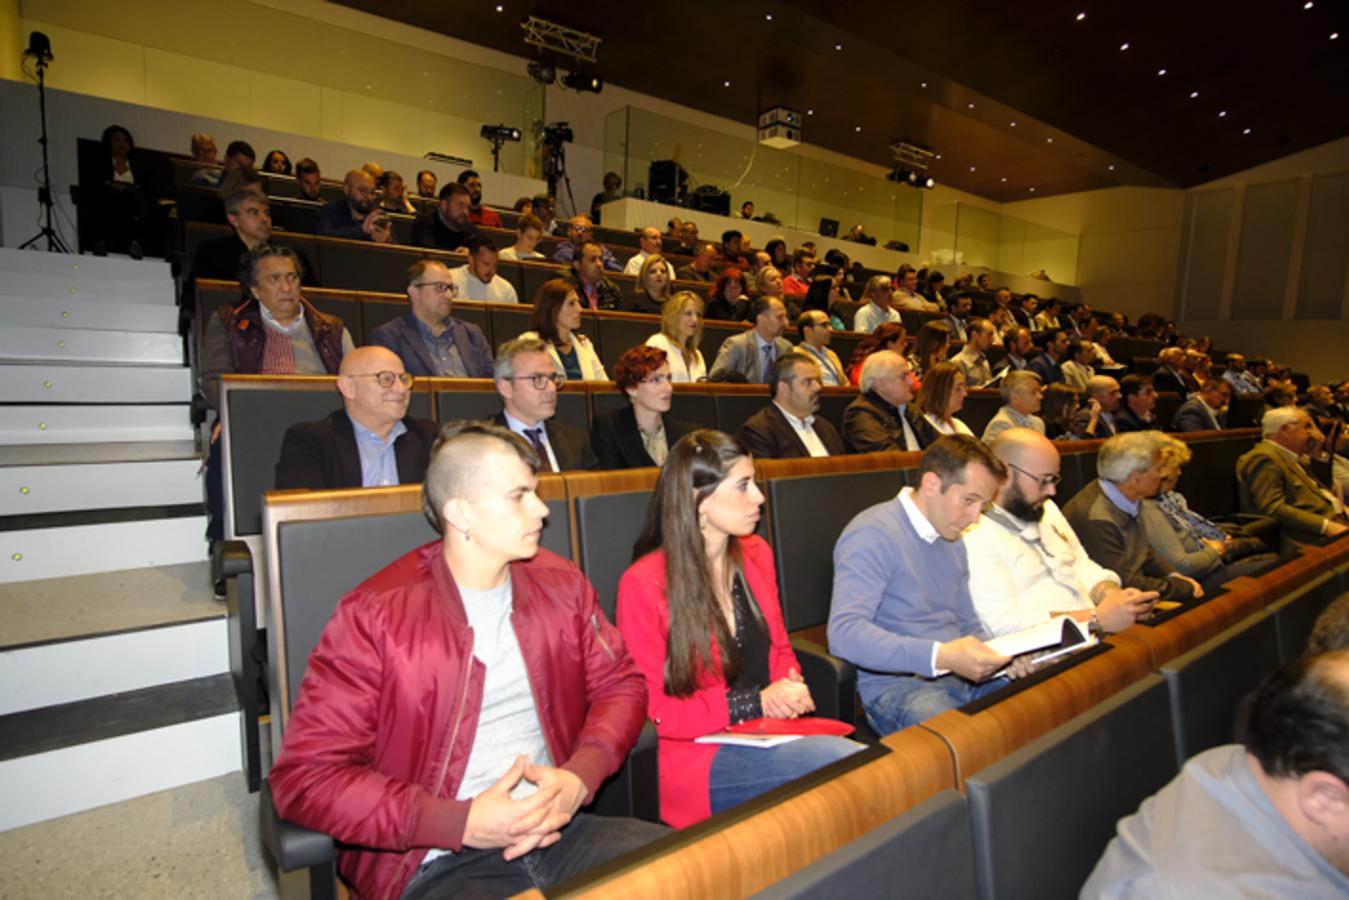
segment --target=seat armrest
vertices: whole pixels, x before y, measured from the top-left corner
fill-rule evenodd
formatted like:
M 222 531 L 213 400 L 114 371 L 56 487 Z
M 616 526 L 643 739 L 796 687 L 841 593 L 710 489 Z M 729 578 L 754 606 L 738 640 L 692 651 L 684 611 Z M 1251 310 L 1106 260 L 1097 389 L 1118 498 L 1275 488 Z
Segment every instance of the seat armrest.
M 229 578 L 253 571 L 253 562 L 250 550 L 245 542 L 236 540 L 216 542 L 213 552 L 214 558 L 213 567 L 220 577 Z
M 264 847 L 281 872 L 288 872 L 320 866 L 331 865 L 335 859 L 335 845 L 331 836 L 299 826 L 280 818 L 272 801 L 269 783 L 264 779 L 262 783 L 259 808 L 260 814 L 260 832 Z
M 855 725 L 856 668 L 851 664 L 830 654 L 818 644 L 805 638 L 791 638 L 791 643 L 801 666 L 801 674 L 809 687 L 819 715 Z

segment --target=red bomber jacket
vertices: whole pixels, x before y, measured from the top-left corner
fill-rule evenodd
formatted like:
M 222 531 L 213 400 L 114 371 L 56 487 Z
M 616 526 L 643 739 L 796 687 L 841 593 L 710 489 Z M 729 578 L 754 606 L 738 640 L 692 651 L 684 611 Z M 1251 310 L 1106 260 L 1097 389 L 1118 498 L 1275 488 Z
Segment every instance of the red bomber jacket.
M 341 844 L 338 867 L 358 898 L 398 898 L 430 848 L 460 850 L 470 802 L 455 800 L 474 743 L 486 669 L 473 655 L 473 633 L 438 541 L 408 553 L 343 597 L 310 657 L 280 753 L 268 777 L 277 810 L 284 819 L 330 834 Z M 511 563 L 512 624 L 520 644 L 545 740 L 554 763 L 578 775 L 589 789 L 587 803 L 604 780 L 622 765 L 646 717 L 646 688 L 617 631 L 599 609 L 593 587 L 573 564 L 542 548 L 534 558 Z

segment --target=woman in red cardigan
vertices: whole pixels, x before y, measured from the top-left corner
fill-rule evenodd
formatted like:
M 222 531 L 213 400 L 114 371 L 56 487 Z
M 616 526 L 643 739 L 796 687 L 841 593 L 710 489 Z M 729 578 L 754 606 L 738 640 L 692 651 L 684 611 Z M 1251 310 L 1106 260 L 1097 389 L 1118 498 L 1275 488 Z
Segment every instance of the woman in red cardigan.
M 683 827 L 858 751 L 862 745 L 837 737 L 807 737 L 769 748 L 694 743 L 697 737 L 724 731 L 729 725 L 754 718 L 794 718 L 815 710 L 783 626 L 771 550 L 755 532 L 764 498 L 754 480 L 753 461 L 738 440 L 717 431 L 699 430 L 684 436 L 668 453 L 636 551 L 639 558 L 623 575 L 618 590 L 617 623 L 648 687 L 648 715 L 658 727 L 661 817 L 674 827 Z

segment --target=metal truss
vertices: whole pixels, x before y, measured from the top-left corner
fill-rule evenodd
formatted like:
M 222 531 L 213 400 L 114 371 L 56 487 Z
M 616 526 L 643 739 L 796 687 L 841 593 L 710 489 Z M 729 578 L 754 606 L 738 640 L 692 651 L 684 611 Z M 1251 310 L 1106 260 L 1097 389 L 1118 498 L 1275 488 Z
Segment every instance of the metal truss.
M 596 51 L 601 38 L 530 15 L 520 26 L 526 32 L 525 43 L 582 61 L 596 62 Z

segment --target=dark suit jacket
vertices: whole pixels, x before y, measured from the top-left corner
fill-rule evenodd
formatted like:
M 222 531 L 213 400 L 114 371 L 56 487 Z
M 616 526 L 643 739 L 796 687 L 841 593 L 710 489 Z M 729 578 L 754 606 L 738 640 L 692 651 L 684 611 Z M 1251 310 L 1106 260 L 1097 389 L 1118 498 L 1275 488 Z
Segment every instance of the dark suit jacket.
M 1062 361 L 1055 362 L 1047 353 L 1043 353 L 1030 360 L 1028 368 L 1040 376 L 1042 384 L 1046 386 L 1064 381 L 1062 369 Z
M 1201 397 L 1196 396 L 1187 400 L 1177 409 L 1171 424 L 1171 431 L 1184 432 L 1209 431 L 1215 428 L 1206 411 L 1207 407 Z M 1225 414 L 1214 413 L 1214 417 L 1217 421 L 1217 428 L 1221 429 L 1227 427 Z
M 398 355 L 409 373 L 419 377 L 433 377 L 438 374 L 431 356 L 418 328 L 414 313 L 410 310 L 403 316 L 380 325 L 366 338 L 369 344 L 385 347 Z M 490 345 L 479 327 L 475 324 L 451 317 L 448 327 L 468 373 L 468 377 L 493 378 L 493 359 Z
M 685 264 L 676 270 L 676 278 L 680 280 L 689 281 L 713 282 L 716 278 L 715 273 L 710 269 L 705 273 L 700 273 L 689 264 Z
M 920 418 L 911 407 L 906 407 L 904 414 L 920 446 L 907 446 L 898 409 L 887 402 L 872 391 L 858 396 L 845 410 L 843 418 L 844 438 L 851 453 L 862 453 L 892 451 L 918 451 L 923 450 L 925 430 L 920 427 Z
M 317 234 L 355 240 L 374 240 L 362 229 L 362 223 L 354 218 L 346 198 L 342 197 L 327 204 L 319 210 L 317 229 Z
M 1136 431 L 1161 430 L 1163 425 L 1154 418 L 1151 422 L 1145 422 L 1137 417 L 1123 402 L 1114 413 L 1117 433 Z
M 629 405 L 595 418 L 591 433 L 591 443 L 599 461 L 599 468 L 603 470 L 651 467 L 657 465 L 647 452 L 639 433 L 633 408 Z M 663 416 L 667 445 L 671 447 L 684 435 L 699 428 L 697 424 L 675 420 L 667 414 Z
M 591 446 L 588 435 L 582 430 L 551 419 L 544 423 L 549 445 L 562 471 L 577 470 L 594 470 L 599 468 L 599 461 Z M 494 418 L 494 423 L 505 428 L 509 428 L 503 411 Z
M 1189 392 L 1182 378 L 1165 366 L 1159 366 L 1151 375 L 1153 385 L 1158 392 L 1171 392 L 1186 396 Z
M 454 250 L 466 245 L 468 241 L 478 230 L 470 224 L 465 230 L 459 231 L 452 230 L 445 225 L 438 214 L 438 208 L 434 207 L 417 216 L 412 231 L 412 241 L 415 246 L 448 250 Z
M 602 275 L 596 287 L 598 308 L 608 310 L 617 309 L 624 302 L 620 289 L 610 280 Z M 567 272 L 566 278 L 574 285 L 583 308 L 589 308 L 589 298 L 574 268 Z
M 1166 576 L 1176 571 L 1151 549 L 1142 517 L 1132 517 L 1114 505 L 1103 491 L 1098 478 L 1085 486 L 1061 509 L 1090 558 L 1098 564 L 1115 572 L 1125 586 L 1147 591 L 1157 591 L 1162 600 L 1183 601 L 1193 598 L 1191 585 Z
M 1071 428 L 1074 433 L 1083 436 L 1083 439 L 1104 438 L 1112 437 L 1117 431 L 1104 416 L 1108 414 L 1102 413 L 1097 422 L 1097 428 L 1095 434 L 1090 434 L 1087 430 L 1090 420 L 1090 410 L 1082 407 L 1074 416 L 1071 423 Z M 1117 425 L 1121 407 L 1111 414 Z
M 275 468 L 276 489 L 300 488 L 319 489 L 354 488 L 362 486 L 361 464 L 353 426 L 345 410 L 340 408 L 319 422 L 301 423 L 291 426 L 284 436 L 280 458 Z M 420 483 L 424 478 L 433 444 L 440 429 L 435 422 L 409 416 L 402 419 L 407 431 L 396 440 L 394 446 L 400 485 Z
M 771 403 L 748 419 L 741 428 L 739 435 L 740 439 L 755 457 L 765 459 L 784 459 L 809 457 L 809 452 L 775 403 Z M 814 418 L 813 429 L 831 456 L 846 455 L 848 451 L 841 437 L 833 425 L 818 414 Z

